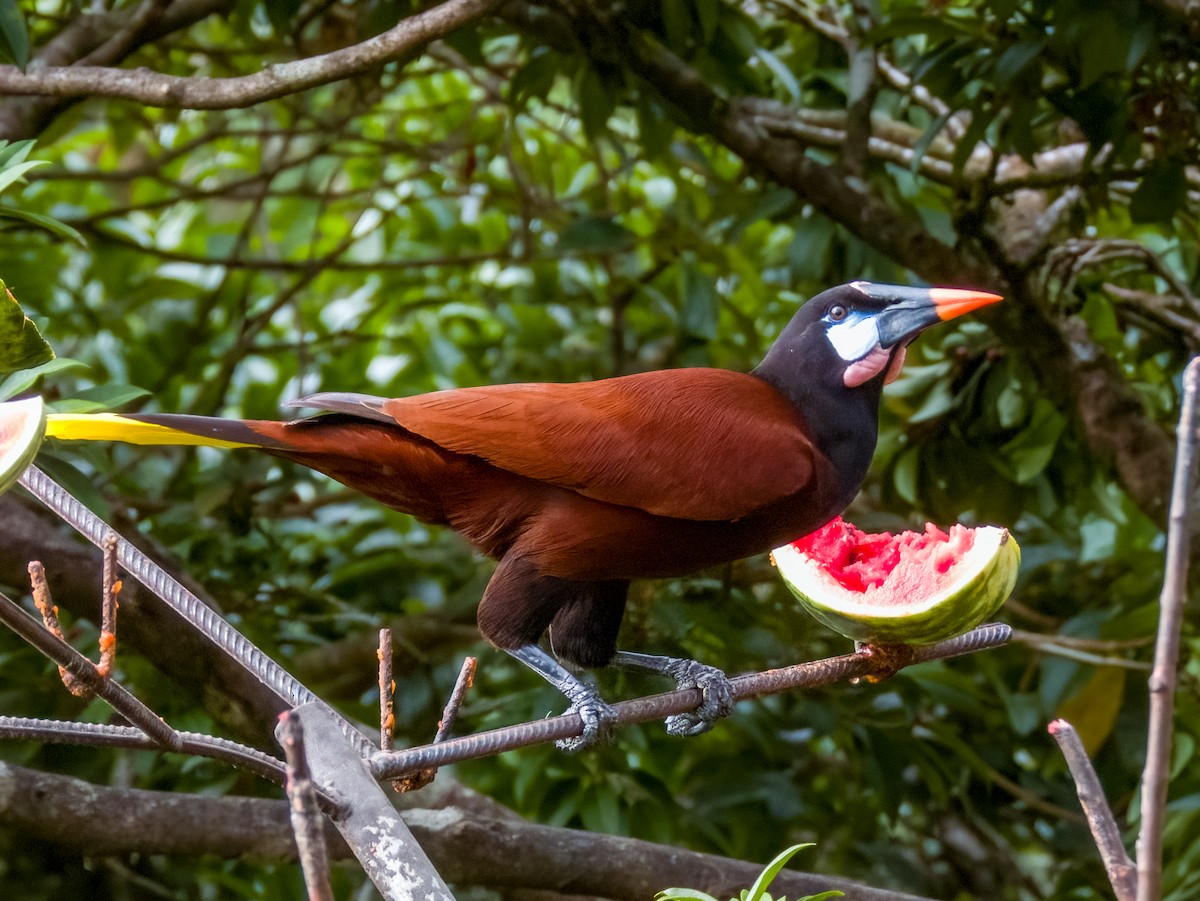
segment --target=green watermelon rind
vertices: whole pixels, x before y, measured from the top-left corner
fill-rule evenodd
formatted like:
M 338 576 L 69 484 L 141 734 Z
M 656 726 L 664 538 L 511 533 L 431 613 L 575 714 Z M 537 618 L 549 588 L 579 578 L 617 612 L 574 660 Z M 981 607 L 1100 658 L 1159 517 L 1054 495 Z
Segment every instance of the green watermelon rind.
M 0 493 L 7 491 L 19 478 L 21 474 L 34 460 L 44 437 L 46 429 L 46 413 L 41 397 L 32 397 L 23 400 L 0 403 Z
M 1015 588 L 1021 555 L 1019 546 L 1005 528 L 986 526 L 975 529 L 975 541 L 972 549 L 957 566 L 959 570 L 955 582 L 930 597 L 911 599 L 911 603 L 875 606 L 854 602 L 853 595 L 824 574 L 820 564 L 791 545 L 775 549 L 772 556 L 785 582 L 804 608 L 818 621 L 844 636 L 863 643 L 921 645 L 934 643 L 966 632 L 988 619 L 1001 607 Z

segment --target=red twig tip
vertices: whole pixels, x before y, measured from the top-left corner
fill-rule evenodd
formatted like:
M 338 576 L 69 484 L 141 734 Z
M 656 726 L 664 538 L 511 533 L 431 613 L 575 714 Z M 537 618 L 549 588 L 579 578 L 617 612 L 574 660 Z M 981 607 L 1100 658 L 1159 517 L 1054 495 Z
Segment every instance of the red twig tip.
M 39 561 L 31 561 L 28 566 L 34 603 L 40 614 L 45 627 L 52 635 L 65 645 L 69 645 L 58 618 L 58 609 L 52 599 L 43 564 Z M 61 680 L 72 695 L 81 698 L 90 698 L 94 691 L 85 683 L 60 664 L 58 668 Z
M 117 599 L 123 583 L 117 578 L 117 553 L 119 538 L 116 533 L 109 533 L 103 541 L 103 564 L 101 629 L 99 638 L 100 656 L 97 669 L 103 677 L 109 676 L 115 663 L 117 638 L 116 633 L 116 620 L 119 603 Z
M 380 749 L 389 751 L 394 747 L 393 738 L 395 724 L 394 707 L 395 682 L 393 672 L 393 644 L 391 628 L 381 628 L 379 632 L 379 646 L 377 651 L 378 667 L 378 681 L 380 700 Z

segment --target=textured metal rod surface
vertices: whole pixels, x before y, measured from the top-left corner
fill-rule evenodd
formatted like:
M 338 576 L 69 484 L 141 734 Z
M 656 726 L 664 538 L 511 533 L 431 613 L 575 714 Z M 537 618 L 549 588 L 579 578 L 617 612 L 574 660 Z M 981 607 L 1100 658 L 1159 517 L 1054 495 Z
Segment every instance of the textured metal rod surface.
M 199 598 L 133 545 L 121 537 L 117 549 L 118 561 L 123 569 L 162 599 L 186 621 L 207 636 L 213 643 L 257 678 L 290 708 L 318 700 L 315 695 Z M 113 531 L 108 525 L 36 466 L 30 466 L 20 477 L 20 484 L 77 531 L 98 547 L 103 548 L 105 538 Z M 367 756 L 375 751 L 375 745 L 343 717 L 343 730 L 361 756 Z
M 0 739 L 140 750 L 162 750 L 161 746 L 147 737 L 140 729 L 129 726 L 4 716 L 0 716 Z M 246 770 L 281 785 L 284 781 L 284 765 L 282 761 L 256 749 L 229 740 L 200 733 L 177 732 L 182 740 L 178 752 L 219 760 Z
M 740 700 L 801 688 L 824 686 L 848 679 L 889 675 L 897 669 L 911 664 L 955 657 L 1004 645 L 1011 636 L 1011 627 L 994 623 L 981 626 L 963 635 L 927 646 L 904 649 L 900 658 L 856 653 L 731 678 L 735 699 Z M 582 722 L 576 714 L 558 716 L 399 751 L 376 753 L 370 760 L 371 770 L 379 779 L 394 779 L 414 771 L 492 755 L 527 746 L 576 736 L 582 733 Z M 685 689 L 612 704 L 619 724 L 647 722 L 695 709 L 701 701 L 700 689 Z

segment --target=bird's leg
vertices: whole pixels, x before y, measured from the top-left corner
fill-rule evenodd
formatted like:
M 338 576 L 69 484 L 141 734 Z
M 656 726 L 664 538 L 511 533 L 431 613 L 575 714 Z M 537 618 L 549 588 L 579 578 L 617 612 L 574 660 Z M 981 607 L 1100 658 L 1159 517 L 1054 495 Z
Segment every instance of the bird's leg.
M 674 678 L 679 689 L 699 688 L 702 692 L 702 702 L 695 710 L 669 717 L 666 721 L 667 732 L 676 735 L 696 735 L 708 731 L 720 719 L 729 715 L 734 707 L 733 687 L 725 673 L 719 669 L 690 659 L 651 655 L 633 652 L 617 651 L 610 664 L 621 668 L 647 670 Z
M 582 681 L 564 667 L 539 645 L 531 644 L 514 649 L 505 649 L 506 652 L 532 669 L 565 695 L 571 703 L 568 713 L 577 713 L 583 722 L 584 730 L 581 736 L 558 740 L 556 744 L 562 750 L 570 752 L 578 751 L 609 738 L 616 718 L 616 713 L 600 696 L 596 688 Z

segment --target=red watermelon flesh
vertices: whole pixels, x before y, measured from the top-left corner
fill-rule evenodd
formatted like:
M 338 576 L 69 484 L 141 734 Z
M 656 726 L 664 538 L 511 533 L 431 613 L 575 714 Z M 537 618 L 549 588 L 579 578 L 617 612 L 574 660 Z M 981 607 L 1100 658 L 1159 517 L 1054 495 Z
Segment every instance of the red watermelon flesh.
M 793 546 L 822 565 L 827 575 L 847 590 L 870 596 L 869 603 L 885 606 L 905 604 L 909 599 L 930 597 L 955 580 L 949 571 L 974 547 L 975 531 L 958 523 L 947 532 L 929 522 L 923 533 L 913 532 L 872 534 L 864 532 L 838 517 L 820 529 L 794 542 Z

